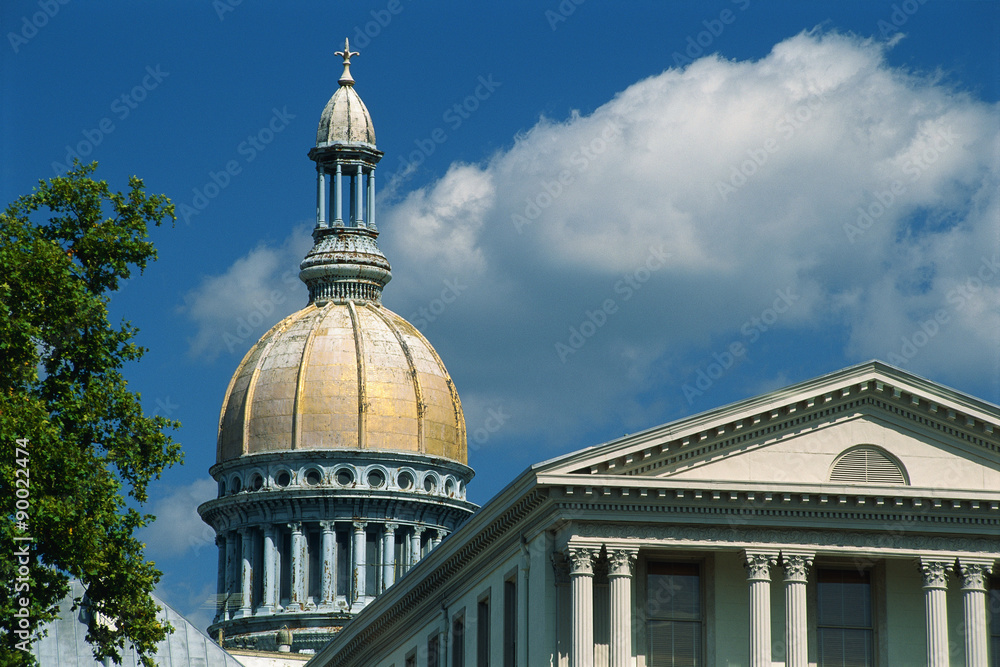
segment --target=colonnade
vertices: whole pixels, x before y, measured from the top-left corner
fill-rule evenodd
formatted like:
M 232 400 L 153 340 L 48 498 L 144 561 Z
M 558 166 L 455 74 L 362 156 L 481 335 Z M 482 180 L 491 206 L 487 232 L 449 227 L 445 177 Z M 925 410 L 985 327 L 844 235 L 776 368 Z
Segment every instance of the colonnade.
M 742 551 L 749 591 L 749 667 L 772 667 L 770 611 L 772 571 L 779 567 L 784 575 L 786 667 L 808 667 L 808 627 L 806 585 L 815 554 L 809 551 L 765 550 Z M 988 667 L 988 632 L 986 616 L 987 577 L 992 567 L 991 560 L 964 560 L 947 560 L 921 557 L 919 562 L 924 592 L 928 667 L 950 667 L 946 594 L 949 578 L 956 572 L 961 579 L 966 667 Z M 569 563 L 571 620 L 570 667 L 594 667 L 594 568 L 602 549 L 570 547 L 566 554 Z M 610 667 L 629 667 L 632 663 L 632 612 L 636 605 L 632 597 L 632 580 L 638 547 L 606 549 L 610 590 Z
M 223 532 L 215 538 L 219 550 L 218 583 L 219 602 L 215 622 L 256 615 L 309 610 L 331 610 L 341 606 L 363 605 L 394 583 L 396 577 L 415 565 L 426 551 L 434 548 L 447 534 L 443 528 L 387 521 L 344 521 L 272 523 L 243 527 Z M 310 553 L 309 532 L 314 533 L 319 527 L 318 553 Z M 368 563 L 371 534 L 375 537 L 374 552 L 379 562 Z M 310 563 L 319 568 L 317 588 L 310 589 L 309 580 L 317 580 L 316 574 L 309 571 Z M 337 574 L 346 571 L 346 582 Z M 283 581 L 288 593 L 282 596 Z M 287 547 L 282 546 L 287 534 Z
M 373 227 L 375 222 L 375 170 L 372 166 L 359 163 L 355 165 L 338 162 L 334 165 L 333 173 L 328 173 L 323 165 L 317 166 L 317 226 L 321 228 L 344 226 L 344 220 L 342 216 L 343 200 L 342 179 L 346 177 L 350 182 L 348 189 L 350 199 L 348 227 Z M 328 179 L 332 175 L 333 219 L 328 221 L 328 205 L 327 201 Z

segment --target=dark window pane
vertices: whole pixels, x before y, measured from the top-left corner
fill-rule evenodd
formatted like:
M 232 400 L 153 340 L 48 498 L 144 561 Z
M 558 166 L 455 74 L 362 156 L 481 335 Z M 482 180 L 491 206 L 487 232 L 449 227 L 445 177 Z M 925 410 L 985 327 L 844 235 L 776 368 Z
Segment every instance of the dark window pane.
M 846 570 L 818 570 L 817 601 L 818 605 L 817 633 L 819 660 L 820 667 L 867 667 L 874 664 L 873 631 L 870 573 Z
M 647 609 L 650 619 L 649 623 L 650 657 L 649 667 L 700 667 L 702 663 L 702 613 L 699 565 L 689 563 L 649 563 L 647 567 Z

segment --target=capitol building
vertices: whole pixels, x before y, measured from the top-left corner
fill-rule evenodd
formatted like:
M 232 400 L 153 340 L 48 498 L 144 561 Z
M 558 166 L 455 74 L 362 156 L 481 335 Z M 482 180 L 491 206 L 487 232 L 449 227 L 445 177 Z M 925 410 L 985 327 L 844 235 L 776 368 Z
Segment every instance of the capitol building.
M 579 450 L 527 468 L 481 509 L 466 499 L 472 477 L 460 394 L 431 343 L 410 323 L 380 304 L 392 275 L 389 260 L 379 249 L 375 189 L 379 152 L 371 116 L 354 87 L 350 45 L 345 43 L 339 87 L 321 113 L 316 142 L 308 154 L 316 169 L 316 220 L 312 247 L 299 266 L 310 302 L 265 333 L 238 365 L 222 401 L 214 476 L 219 494 L 198 509 L 218 537 L 217 608 L 207 635 L 164 610 L 177 631 L 160 646 L 158 664 L 248 667 L 653 667 L 998 667 L 1000 657 L 1000 407 L 875 360 L 605 443 L 579 443 Z M 52 633 L 35 648 L 43 664 L 87 664 L 59 660 Z M 53 625 L 59 638 L 71 633 L 78 619 L 64 618 Z M 601 392 L 600 377 L 579 392 Z

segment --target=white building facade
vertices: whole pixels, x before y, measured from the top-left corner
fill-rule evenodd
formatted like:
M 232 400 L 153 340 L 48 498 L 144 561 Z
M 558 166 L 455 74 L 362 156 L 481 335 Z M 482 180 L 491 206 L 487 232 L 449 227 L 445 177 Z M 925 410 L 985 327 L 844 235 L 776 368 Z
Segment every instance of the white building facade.
M 879 666 L 986 667 L 1000 665 L 1000 544 L 1000 408 L 878 362 L 871 362 L 546 462 L 528 469 L 356 618 L 308 664 L 326 667 L 583 667 L 744 666 L 748 667 Z

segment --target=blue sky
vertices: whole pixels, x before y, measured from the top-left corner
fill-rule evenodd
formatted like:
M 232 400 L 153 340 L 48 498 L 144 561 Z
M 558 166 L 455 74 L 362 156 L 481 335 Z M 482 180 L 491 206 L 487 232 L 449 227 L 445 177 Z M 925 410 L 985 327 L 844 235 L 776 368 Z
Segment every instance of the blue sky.
M 396 1 L 367 3 L 125 2 L 36 0 L 2 4 L 2 201 L 7 202 L 59 171 L 72 150 L 101 163 L 97 174 L 121 190 L 132 173 L 179 205 L 177 225 L 152 232 L 161 259 L 113 296 L 112 315 L 133 321 L 149 354 L 128 376 L 149 410 L 181 420 L 186 461 L 152 489 L 151 509 L 161 518 L 143 537 L 165 573 L 161 595 L 204 626 L 216 571 L 212 532 L 198 522 L 193 508 L 215 492 L 206 470 L 214 462 L 217 419 L 226 383 L 246 349 L 278 319 L 304 305 L 306 291 L 294 278 L 315 216 L 315 171 L 307 157 L 321 110 L 336 88 L 344 36 L 360 54 L 351 69 L 385 155 L 378 171 L 380 244 L 394 267 L 383 303 L 419 326 L 445 360 L 463 399 L 470 438 L 471 499 L 483 504 L 528 464 L 877 357 L 994 403 L 1000 402 L 1000 113 L 1000 2 L 894 2 L 511 2 L 493 5 Z

